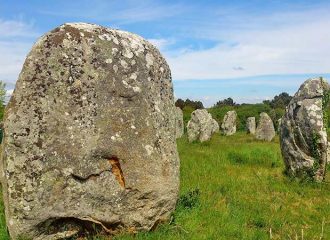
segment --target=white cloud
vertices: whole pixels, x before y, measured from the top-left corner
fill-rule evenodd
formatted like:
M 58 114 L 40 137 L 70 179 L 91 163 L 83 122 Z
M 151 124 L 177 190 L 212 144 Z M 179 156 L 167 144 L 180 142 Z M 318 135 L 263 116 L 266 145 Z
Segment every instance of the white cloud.
M 157 38 L 152 38 L 154 39 L 147 39 L 148 41 L 158 48 L 161 52 L 166 50 L 169 46 L 174 44 L 175 42 L 175 40 L 173 39 Z
M 7 20 L 0 19 L 0 67 L 0 80 L 1 80 L 12 85 L 16 82 L 19 72 L 20 72 L 27 54 L 33 43 L 35 39 L 38 34 L 35 30 L 32 23 L 28 23 L 23 21 L 19 21 Z
M 201 35 L 219 39 L 219 43 L 214 47 L 209 49 L 184 52 L 180 54 L 176 54 L 172 51 L 165 54 L 172 69 L 173 78 L 177 80 L 196 79 L 212 79 L 233 78 L 260 75 L 281 74 L 324 73 L 330 72 L 330 59 L 326 54 L 330 52 L 330 32 L 326 30 L 330 27 L 330 16 L 322 10 L 317 11 L 315 10 L 305 12 L 295 13 L 275 14 L 271 16 L 257 17 L 258 21 L 265 24 L 261 26 L 259 22 L 255 27 L 247 17 L 242 16 L 243 21 L 234 26 L 250 26 L 239 32 L 235 30 L 211 28 L 203 29 Z M 238 66 L 245 71 L 237 71 L 237 66 Z M 281 23 L 273 24 L 276 19 Z M 273 23 L 267 26 L 267 22 Z
M 32 44 L 30 43 L 18 42 L 0 41 L 0 53 L 1 51 L 0 60 L 0 80 L 2 80 L 6 82 L 7 83 L 13 83 L 17 80 L 19 72 L 20 72 L 27 54 Z
M 37 35 L 36 34 L 33 28 L 33 24 L 31 23 L 27 23 L 22 21 L 10 20 L 6 20 L 0 19 L 0 36 L 1 38 L 8 37 L 34 37 Z

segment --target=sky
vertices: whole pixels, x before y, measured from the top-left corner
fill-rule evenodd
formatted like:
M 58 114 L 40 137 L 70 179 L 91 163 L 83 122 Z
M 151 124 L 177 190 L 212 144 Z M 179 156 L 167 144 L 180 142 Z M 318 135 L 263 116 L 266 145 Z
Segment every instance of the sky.
M 190 0 L 175 1 L 171 0 L 87 0 L 26 1 L 18 0 L 0 0 L 0 80 L 6 82 L 8 94 L 12 93 L 26 56 L 37 39 L 45 33 L 66 22 L 86 22 L 137 33 L 157 46 L 170 65 L 176 98 L 199 100 L 206 106 L 211 106 L 219 100 L 230 97 L 239 103 L 254 103 L 269 99 L 282 92 L 294 94 L 302 83 L 308 78 L 321 76 L 330 79 L 330 0 L 324 0 L 213 0 L 196 1 Z

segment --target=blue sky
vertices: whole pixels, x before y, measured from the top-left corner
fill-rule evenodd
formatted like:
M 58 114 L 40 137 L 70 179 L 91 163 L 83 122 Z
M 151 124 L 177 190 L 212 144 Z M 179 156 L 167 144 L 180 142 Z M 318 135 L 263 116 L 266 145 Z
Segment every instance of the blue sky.
M 125 30 L 139 34 L 157 46 L 168 61 L 172 71 L 175 94 L 176 98 L 189 98 L 203 101 L 206 106 L 210 106 L 220 99 L 231 97 L 237 102 L 260 102 L 265 99 L 269 99 L 283 91 L 293 94 L 305 79 L 316 76 L 323 76 L 330 79 L 330 13 L 330 1 L 267 0 L 195 1 L 189 0 L 179 1 L 143 0 L 137 1 L 129 0 L 65 1 L 61 0 L 53 1 L 36 1 L 0 0 L 0 79 L 6 81 L 9 94 L 13 88 L 25 58 L 36 39 L 46 32 L 66 22 L 88 22 Z

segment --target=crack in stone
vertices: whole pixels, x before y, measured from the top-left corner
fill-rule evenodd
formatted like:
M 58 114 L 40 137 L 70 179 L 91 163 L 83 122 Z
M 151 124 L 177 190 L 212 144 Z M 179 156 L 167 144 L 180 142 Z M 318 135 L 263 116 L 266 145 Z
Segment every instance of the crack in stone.
M 118 158 L 117 157 L 113 157 L 109 159 L 109 162 L 111 165 L 112 166 L 111 171 L 115 176 L 117 180 L 121 187 L 125 188 L 125 180 L 121 166 Z
M 117 181 L 122 188 L 125 188 L 125 180 L 118 157 L 112 157 L 108 160 L 111 166 L 111 168 L 101 171 L 98 173 L 93 173 L 85 177 L 83 177 L 73 173 L 71 173 L 71 177 L 75 180 L 81 183 L 84 183 L 90 180 L 95 180 L 98 176 L 99 178 L 101 174 L 105 172 L 111 172 L 115 177 Z
M 83 183 L 89 180 L 95 180 L 95 178 L 99 177 L 101 174 L 107 171 L 111 172 L 111 169 L 107 169 L 105 170 L 104 170 L 98 173 L 94 173 L 87 176 L 88 177 L 83 177 L 72 173 L 71 175 L 73 179 L 74 179 L 79 182 Z

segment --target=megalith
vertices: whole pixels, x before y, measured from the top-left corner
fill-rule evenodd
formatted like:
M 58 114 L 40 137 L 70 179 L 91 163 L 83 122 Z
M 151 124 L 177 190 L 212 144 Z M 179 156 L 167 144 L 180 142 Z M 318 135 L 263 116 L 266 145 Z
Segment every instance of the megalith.
M 176 107 L 176 138 L 181 138 L 183 136 L 184 132 L 184 126 L 183 117 L 183 113 L 181 109 L 182 108 Z
M 222 133 L 223 134 L 227 136 L 232 135 L 236 133 L 236 123 L 237 115 L 236 111 L 228 111 L 225 115 L 223 119 L 223 121 L 221 125 L 221 129 Z
M 277 121 L 277 131 L 279 134 L 280 130 L 282 121 L 282 118 L 279 118 Z
M 4 134 L 3 153 L 0 165 L 7 225 L 12 239 L 16 239 L 20 236 L 33 239 L 60 239 L 64 236 L 69 237 L 95 225 L 96 230 L 111 232 L 118 230 L 126 231 L 150 230 L 159 222 L 168 219 L 176 204 L 179 187 L 179 161 L 176 145 L 176 131 L 174 97 L 170 70 L 165 60 L 156 48 L 139 36 L 128 32 L 106 28 L 97 25 L 81 23 L 67 23 L 42 36 L 33 47 L 26 59 L 4 117 Z
M 260 114 L 260 116 L 255 135 L 258 140 L 271 141 L 275 136 L 275 130 L 274 125 L 272 120 L 268 115 L 268 114 L 263 112 L 263 113 Z
M 287 107 L 284 116 L 282 117 L 280 131 L 280 138 L 281 150 L 287 173 L 293 176 L 305 178 L 306 177 L 310 177 L 318 181 L 322 181 L 325 175 L 328 152 L 328 141 L 326 129 L 326 118 L 325 113 L 329 98 L 329 84 L 322 78 L 313 78 L 305 81 L 300 87 Z
M 218 133 L 219 131 L 219 125 L 217 121 L 216 120 L 212 118 L 212 133 Z
M 188 138 L 189 142 L 195 141 L 197 140 L 201 142 L 207 141 L 211 139 L 212 134 L 218 131 L 219 127 L 216 121 L 212 118 L 211 114 L 206 111 L 208 110 L 202 109 L 198 109 L 194 111 L 193 111 L 191 115 L 191 119 L 189 121 L 187 125 L 187 130 Z
M 246 123 L 246 129 L 248 134 L 250 134 L 254 135 L 256 131 L 256 122 L 255 117 L 248 117 Z

